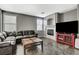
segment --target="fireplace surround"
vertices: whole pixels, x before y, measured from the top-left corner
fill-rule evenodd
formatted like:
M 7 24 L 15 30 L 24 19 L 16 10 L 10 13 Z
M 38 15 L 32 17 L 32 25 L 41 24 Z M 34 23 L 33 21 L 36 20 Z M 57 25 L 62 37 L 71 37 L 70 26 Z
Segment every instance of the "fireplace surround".
M 56 41 L 56 28 L 52 26 L 47 26 L 46 28 L 45 37 Z

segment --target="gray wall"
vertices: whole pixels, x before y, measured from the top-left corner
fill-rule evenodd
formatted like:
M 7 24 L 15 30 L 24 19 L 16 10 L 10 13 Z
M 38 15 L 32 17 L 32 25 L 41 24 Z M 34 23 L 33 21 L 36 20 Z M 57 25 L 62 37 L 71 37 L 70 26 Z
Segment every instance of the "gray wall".
M 35 30 L 36 32 L 36 25 L 37 27 L 36 23 L 36 19 L 38 18 L 35 17 L 22 15 L 18 15 L 17 18 L 17 29 L 18 31 L 23 30 Z
M 2 10 L 0 8 L 0 33 L 2 30 L 2 25 L 1 27 L 2 23 Z
M 79 22 L 79 3 L 77 6 L 77 19 Z
M 60 19 L 59 18 L 60 22 L 64 22 L 77 20 L 77 9 L 73 9 L 75 10 L 68 11 L 63 13 L 59 15 Z
M 79 32 L 79 3 L 77 6 L 77 14 L 78 26 L 78 34 Z
M 1 9 L 0 11 L 0 33 L 1 31 Z

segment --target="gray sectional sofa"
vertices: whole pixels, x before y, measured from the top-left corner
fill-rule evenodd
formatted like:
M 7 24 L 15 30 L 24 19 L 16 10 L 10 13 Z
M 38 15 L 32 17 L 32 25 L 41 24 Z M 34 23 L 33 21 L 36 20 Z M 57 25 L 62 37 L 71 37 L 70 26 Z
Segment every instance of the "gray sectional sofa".
M 0 34 L 0 55 L 11 54 L 15 54 L 16 50 L 16 38 L 13 36 L 6 36 L 8 35 L 4 32 L 3 32 L 1 33 Z
M 6 32 L 1 32 L 0 35 L 0 55 L 7 55 L 10 54 L 8 55 L 16 54 L 16 45 L 21 43 L 21 40 L 24 38 L 33 37 L 37 37 L 37 35 L 34 30 L 25 30 L 27 31 L 23 31 L 13 32 L 8 32 L 4 31 Z
M 18 31 L 16 35 L 15 34 L 16 38 L 16 44 L 18 44 L 22 42 L 20 41 L 24 38 L 34 37 L 38 37 L 38 36 L 37 32 L 36 34 L 34 30 L 28 30 L 24 31 Z

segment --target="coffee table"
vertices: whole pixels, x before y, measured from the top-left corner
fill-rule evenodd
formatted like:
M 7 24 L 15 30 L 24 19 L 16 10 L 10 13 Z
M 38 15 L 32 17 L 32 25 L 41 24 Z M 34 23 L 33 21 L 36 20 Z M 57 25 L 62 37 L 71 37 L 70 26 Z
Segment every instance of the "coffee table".
M 39 38 L 34 37 L 32 38 L 26 38 L 22 39 L 22 43 L 24 48 L 24 54 L 26 54 L 26 49 L 39 45 L 41 45 L 41 50 L 43 53 L 43 40 L 42 40 Z

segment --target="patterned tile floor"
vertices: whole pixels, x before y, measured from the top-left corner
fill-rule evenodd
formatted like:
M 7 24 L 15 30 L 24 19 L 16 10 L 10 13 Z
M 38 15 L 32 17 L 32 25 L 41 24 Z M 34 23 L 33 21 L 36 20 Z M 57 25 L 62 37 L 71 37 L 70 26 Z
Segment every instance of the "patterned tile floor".
M 43 41 L 44 50 L 45 51 L 41 52 L 41 47 L 40 46 L 36 47 L 34 47 L 34 48 L 30 50 L 26 49 L 26 54 L 29 55 L 79 55 L 79 50 L 68 46 L 67 45 L 59 44 L 58 42 L 58 44 L 53 40 L 45 38 L 41 38 Z M 19 55 L 23 55 L 24 53 L 23 54 L 24 49 L 23 51 L 23 47 L 20 43 L 20 45 L 17 45 L 17 53 L 15 54 Z

